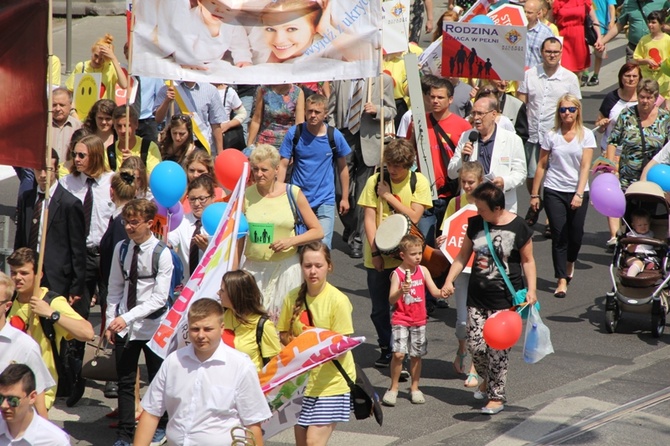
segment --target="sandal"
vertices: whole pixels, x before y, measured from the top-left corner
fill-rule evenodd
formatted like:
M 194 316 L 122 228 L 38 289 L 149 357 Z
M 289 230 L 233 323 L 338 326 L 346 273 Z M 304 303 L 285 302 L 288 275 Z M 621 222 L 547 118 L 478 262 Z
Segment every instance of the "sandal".
M 395 406 L 397 401 L 397 399 L 398 391 L 387 390 L 384 395 L 382 401 L 384 405 L 391 406 Z
M 417 391 L 411 391 L 410 394 L 410 399 L 412 404 L 422 404 L 426 403 L 424 395 L 420 390 L 415 390 Z
M 453 363 L 453 367 L 456 372 L 456 373 L 460 374 L 464 373 L 464 361 L 467 357 L 469 353 L 465 352 L 459 353 L 457 350 L 457 354 L 455 359 Z
M 533 226 L 537 223 L 539 216 L 540 213 L 543 209 L 543 203 L 541 199 L 540 200 L 540 204 L 537 210 L 535 210 L 531 207 L 529 207 L 525 217 L 524 219 L 528 225 L 532 227 Z
M 551 238 L 552 234 L 551 233 L 551 229 L 549 224 L 548 223 L 545 227 L 544 233 L 544 237 L 548 239 Z
M 481 381 L 481 377 L 476 373 L 468 373 L 466 380 L 464 382 L 464 387 L 471 388 L 477 387 L 480 385 Z
M 97 296 L 95 295 L 91 298 L 90 303 L 90 307 L 92 308 L 96 305 L 97 301 Z

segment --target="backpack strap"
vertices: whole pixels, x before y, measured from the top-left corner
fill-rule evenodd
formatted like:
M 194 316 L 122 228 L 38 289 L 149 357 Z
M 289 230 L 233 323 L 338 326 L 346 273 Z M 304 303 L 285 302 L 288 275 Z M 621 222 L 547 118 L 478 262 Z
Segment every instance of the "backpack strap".
M 147 165 L 147 160 L 151 142 L 153 142 L 148 138 L 141 138 L 142 142 L 141 143 L 141 149 L 140 156 L 145 166 Z
M 462 195 L 459 195 L 454 198 L 455 202 L 455 211 L 457 211 L 461 209 L 461 199 Z
M 116 158 L 115 147 L 116 141 L 113 142 L 113 143 L 108 146 L 107 145 L 106 151 L 107 149 L 107 157 L 110 169 L 114 172 L 117 168 L 117 162 Z
M 262 339 L 264 330 L 264 326 L 269 317 L 262 315 L 259 320 L 256 327 L 256 340 L 263 365 L 266 365 L 271 359 L 263 356 L 262 347 Z
M 417 180 L 417 176 L 415 171 L 410 171 L 410 188 L 412 195 L 414 194 L 416 190 Z M 390 173 L 389 173 L 387 169 L 383 168 L 383 180 L 391 187 Z M 379 185 L 379 183 L 381 176 L 378 176 L 377 182 Z M 377 191 L 376 187 L 375 189 L 375 193 Z
M 159 241 L 154 248 L 152 256 L 152 270 L 151 275 L 147 276 L 138 276 L 138 279 L 156 278 L 158 273 L 160 257 L 163 251 L 167 246 L 163 241 Z
M 124 268 L 124 264 L 126 256 L 128 251 L 129 245 L 129 240 L 127 239 L 122 242 L 119 253 L 119 259 L 120 267 L 124 280 L 128 280 L 128 275 L 125 270 Z
M 333 160 L 335 161 L 337 157 L 337 148 L 336 143 L 334 138 L 334 134 L 335 128 L 331 126 L 327 125 L 327 135 L 329 143 L 330 146 L 333 153 Z

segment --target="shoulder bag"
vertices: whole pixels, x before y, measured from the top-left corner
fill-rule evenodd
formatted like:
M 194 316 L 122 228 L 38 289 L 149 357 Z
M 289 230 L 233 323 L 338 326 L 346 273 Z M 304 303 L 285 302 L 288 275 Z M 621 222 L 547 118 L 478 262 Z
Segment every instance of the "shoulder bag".
M 294 217 L 294 225 L 295 235 L 300 235 L 306 233 L 308 229 L 305 224 L 297 204 L 297 201 L 292 192 L 292 185 L 288 183 L 286 185 L 286 191 L 288 198 L 289 203 Z

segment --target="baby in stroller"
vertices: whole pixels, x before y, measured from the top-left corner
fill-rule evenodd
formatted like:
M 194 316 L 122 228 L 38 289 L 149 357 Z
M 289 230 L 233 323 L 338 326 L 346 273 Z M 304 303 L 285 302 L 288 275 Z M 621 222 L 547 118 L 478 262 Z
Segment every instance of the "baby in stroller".
M 629 244 L 626 248 L 628 252 L 625 261 L 628 268 L 626 275 L 629 277 L 635 277 L 643 270 L 651 270 L 659 268 L 660 260 L 653 246 L 645 244 Z M 650 230 L 651 220 L 651 216 L 649 212 L 644 209 L 637 209 L 631 212 L 631 224 L 632 230 L 626 234 L 629 237 L 654 238 L 653 231 Z

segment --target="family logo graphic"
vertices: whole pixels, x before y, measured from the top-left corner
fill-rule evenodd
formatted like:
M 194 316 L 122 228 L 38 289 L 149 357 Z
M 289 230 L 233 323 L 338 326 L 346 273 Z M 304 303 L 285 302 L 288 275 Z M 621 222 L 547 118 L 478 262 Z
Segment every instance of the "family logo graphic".
M 521 36 L 516 30 L 512 30 L 505 34 L 505 38 L 511 45 L 515 45 L 520 41 L 521 37 Z

